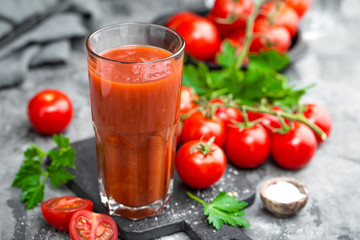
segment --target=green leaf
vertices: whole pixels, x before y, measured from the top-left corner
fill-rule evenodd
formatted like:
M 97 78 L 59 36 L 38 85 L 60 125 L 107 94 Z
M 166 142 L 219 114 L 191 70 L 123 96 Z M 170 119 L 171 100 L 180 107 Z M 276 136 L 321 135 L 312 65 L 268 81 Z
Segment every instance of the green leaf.
M 261 68 L 269 68 L 274 70 L 277 71 L 283 70 L 286 66 L 288 66 L 290 62 L 290 58 L 288 54 L 282 54 L 274 50 L 265 51 L 261 50 L 260 53 L 256 54 L 249 54 L 250 64 L 255 65 Z
M 24 156 L 26 160 L 30 160 L 37 161 L 40 163 L 41 163 L 43 159 L 47 154 L 48 153 L 42 150 L 37 146 L 34 144 L 30 142 L 30 144 L 29 142 L 30 148 L 26 149 L 25 153 L 24 151 Z
M 24 152 L 24 160 L 12 183 L 12 187 L 17 187 L 22 189 L 22 194 L 21 201 L 27 203 L 27 209 L 31 209 L 44 199 L 44 185 L 48 177 L 50 178 L 50 183 L 55 186 L 59 186 L 74 178 L 75 176 L 66 171 L 65 166 L 75 168 L 75 151 L 70 145 L 70 140 L 62 135 L 54 135 L 53 139 L 59 148 L 46 152 L 41 149 L 33 143 L 29 143 L 30 147 Z M 47 155 L 50 156 L 51 162 L 50 166 L 46 167 L 45 172 L 41 164 L 42 161 Z
M 12 186 L 13 187 L 22 188 L 28 186 L 34 186 L 39 184 L 40 183 L 40 179 L 43 173 L 40 163 L 36 161 L 29 160 L 25 160 L 21 166 L 13 181 Z
M 66 171 L 63 167 L 60 167 L 56 169 L 50 166 L 46 168 L 49 175 L 50 180 L 50 184 L 54 186 L 60 186 L 65 183 L 66 183 L 70 180 L 72 180 L 75 176 Z
M 199 95 L 203 95 L 209 92 L 210 89 L 208 87 L 206 83 L 206 76 L 208 71 L 206 70 L 206 66 L 201 66 L 204 64 L 200 64 L 199 67 L 197 67 L 193 65 L 185 65 L 183 69 L 183 85 L 193 88 L 195 92 L 199 94 Z
M 207 203 L 188 192 L 187 193 L 190 197 L 195 200 L 202 204 L 204 209 L 204 215 L 208 216 L 208 220 L 209 224 L 213 226 L 217 230 L 221 228 L 223 224 L 228 224 L 232 226 L 248 227 L 250 226 L 246 219 L 242 217 L 246 214 L 241 210 L 249 204 L 243 201 L 239 201 L 234 197 L 227 196 L 225 192 L 220 192 L 211 203 Z
M 237 61 L 236 55 L 237 47 L 233 47 L 230 42 L 231 41 L 226 40 L 222 43 L 221 48 L 222 51 L 216 55 L 216 62 L 223 67 L 228 68 L 236 64 L 236 59 Z
M 27 209 L 31 209 L 35 207 L 37 204 L 38 203 L 42 201 L 44 197 L 44 184 L 40 184 L 35 186 L 24 188 L 22 189 L 23 193 L 22 192 L 21 200 L 22 202 L 26 202 L 27 208 Z
M 52 165 L 61 166 L 67 166 L 73 168 L 75 168 L 75 155 L 76 153 L 74 149 L 70 146 L 70 142 L 69 139 L 62 135 L 54 135 L 53 139 L 57 144 L 59 148 L 60 149 L 54 149 L 50 150 L 48 154 L 52 160 Z
M 241 202 L 237 200 L 233 197 L 231 197 L 228 195 L 226 195 L 226 192 L 220 192 L 216 197 L 211 204 L 211 207 L 216 208 L 220 210 L 228 212 L 232 212 L 240 210 L 244 208 L 248 205 L 247 203 L 243 201 Z

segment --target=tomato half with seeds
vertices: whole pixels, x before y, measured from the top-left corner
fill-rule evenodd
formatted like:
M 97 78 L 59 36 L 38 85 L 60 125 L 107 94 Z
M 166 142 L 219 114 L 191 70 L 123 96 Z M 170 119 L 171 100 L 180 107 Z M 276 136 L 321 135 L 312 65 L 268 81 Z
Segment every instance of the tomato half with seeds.
M 109 216 L 105 214 L 100 214 L 96 213 L 86 210 L 81 210 L 72 215 L 70 221 L 69 228 L 69 232 L 71 239 L 76 240 L 118 240 L 118 229 L 116 224 L 114 220 Z
M 93 206 L 92 201 L 86 199 L 78 198 L 74 196 L 61 196 L 63 197 L 58 197 L 50 199 L 41 203 L 41 210 L 44 217 L 46 221 L 57 229 L 65 231 L 69 229 L 69 222 L 72 215 L 76 212 L 80 210 L 92 210 Z

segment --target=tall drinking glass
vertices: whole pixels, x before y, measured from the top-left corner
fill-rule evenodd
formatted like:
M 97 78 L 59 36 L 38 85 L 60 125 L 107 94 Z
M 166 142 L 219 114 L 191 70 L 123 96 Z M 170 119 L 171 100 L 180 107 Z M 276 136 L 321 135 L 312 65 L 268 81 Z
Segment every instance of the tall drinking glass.
M 89 36 L 87 40 L 89 82 L 92 117 L 96 141 L 99 188 L 101 200 L 107 207 L 110 214 L 123 216 L 132 219 L 137 219 L 160 214 L 172 196 L 174 166 L 176 129 L 179 121 L 179 114 L 183 59 L 184 41 L 180 35 L 172 30 L 159 25 L 136 23 L 126 23 L 108 26 L 96 31 Z

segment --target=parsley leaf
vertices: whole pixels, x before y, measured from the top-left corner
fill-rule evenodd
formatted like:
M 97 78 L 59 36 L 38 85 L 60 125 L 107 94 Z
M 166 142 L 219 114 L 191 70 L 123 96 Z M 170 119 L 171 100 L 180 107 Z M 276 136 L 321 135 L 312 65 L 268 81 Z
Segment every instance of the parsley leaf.
M 30 147 L 24 152 L 24 160 L 12 183 L 12 187 L 21 188 L 22 192 L 21 201 L 27 203 L 27 209 L 32 209 L 40 202 L 43 200 L 44 196 L 45 183 L 48 177 L 50 180 L 50 185 L 59 186 L 74 178 L 74 175 L 70 174 L 64 167 L 70 167 L 75 168 L 75 151 L 70 145 L 69 139 L 62 135 L 54 135 L 53 138 L 59 149 L 54 149 L 47 152 L 43 151 L 39 147 L 32 143 L 29 143 Z M 50 165 L 43 170 L 42 162 L 46 155 L 50 157 L 51 161 Z
M 295 87 L 289 85 L 289 80 L 286 75 L 277 72 L 284 68 L 290 63 L 290 57 L 286 54 L 281 54 L 273 50 L 267 51 L 262 51 L 258 54 L 249 54 L 249 63 L 246 69 L 238 69 L 235 67 L 237 59 L 236 52 L 236 47 L 231 46 L 229 42 L 225 41 L 222 46 L 223 52 L 217 55 L 217 60 L 223 68 L 220 70 L 209 70 L 205 64 L 201 63 L 197 66 L 191 65 L 185 65 L 183 73 L 183 84 L 194 89 L 197 94 L 208 98 L 212 98 L 224 96 L 231 94 L 238 103 L 246 105 L 257 105 L 264 100 L 269 103 L 278 105 L 288 111 L 297 106 L 301 98 L 311 86 L 306 87 L 302 89 L 295 89 Z
M 193 195 L 189 192 L 187 192 L 188 196 L 202 204 L 204 209 L 204 215 L 208 216 L 208 222 L 217 230 L 221 228 L 223 224 L 228 224 L 235 227 L 235 226 L 246 227 L 250 227 L 248 221 L 242 217 L 246 214 L 241 210 L 249 204 L 243 201 L 239 201 L 234 197 L 227 195 L 226 192 L 220 192 L 211 203 L 207 203 Z

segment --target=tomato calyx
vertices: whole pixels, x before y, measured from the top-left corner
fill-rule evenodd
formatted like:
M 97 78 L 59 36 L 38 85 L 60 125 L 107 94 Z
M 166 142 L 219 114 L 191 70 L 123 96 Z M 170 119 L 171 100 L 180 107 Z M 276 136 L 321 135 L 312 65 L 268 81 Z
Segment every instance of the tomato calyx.
M 210 153 L 216 151 L 210 149 L 215 140 L 215 136 L 212 136 L 206 143 L 202 142 L 202 139 L 200 139 L 200 142 L 193 147 L 190 151 L 191 154 L 196 150 L 200 151 L 204 156 L 208 155 Z

